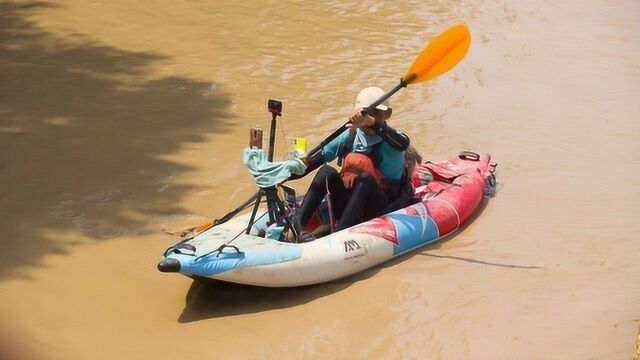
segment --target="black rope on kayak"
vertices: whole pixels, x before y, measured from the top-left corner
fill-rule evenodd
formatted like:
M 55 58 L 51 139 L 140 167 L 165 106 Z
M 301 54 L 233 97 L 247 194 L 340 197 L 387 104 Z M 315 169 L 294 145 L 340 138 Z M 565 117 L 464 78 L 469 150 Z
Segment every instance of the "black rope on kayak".
M 218 258 L 220 254 L 225 247 L 229 247 L 235 249 L 238 254 L 242 253 L 236 246 L 232 245 L 223 244 L 216 250 L 220 253 L 217 256 Z
M 331 195 L 330 188 L 328 182 L 328 178 L 325 178 L 325 182 L 327 194 L 327 201 L 329 217 L 330 230 L 332 234 L 335 230 L 335 219 L 333 209 L 333 203 L 331 199 Z
M 284 205 L 285 211 L 283 217 L 282 217 L 285 221 L 285 225 L 283 230 L 283 234 L 285 234 L 290 231 L 291 231 L 296 242 L 298 238 L 299 239 L 301 231 L 301 227 L 299 215 L 296 210 L 299 208 L 297 204 L 297 199 L 295 194 L 295 190 L 286 186 L 282 184 L 278 186 L 285 192 L 285 198 Z
M 168 252 L 173 250 L 175 253 L 184 255 L 195 256 L 196 248 L 192 245 L 186 243 L 194 238 L 199 234 L 209 229 L 214 226 L 221 224 L 227 221 L 242 211 L 253 205 L 256 199 L 254 194 L 254 196 L 234 210 L 226 215 L 219 219 L 214 220 L 211 225 L 201 231 L 197 234 L 194 234 L 181 240 L 177 243 L 171 246 L 166 249 L 163 256 L 167 256 Z M 185 253 L 180 251 L 181 248 L 186 249 L 193 252 L 193 254 Z M 193 228 L 189 230 L 193 232 Z
M 496 185 L 496 177 L 494 173 L 492 172 L 491 172 L 488 178 L 488 182 L 491 187 L 495 187 Z
M 196 234 L 186 237 L 175 244 L 166 249 L 164 254 L 168 253 L 172 249 L 176 249 L 181 247 L 181 245 L 193 239 L 199 234 L 208 230 L 213 227 L 221 224 L 226 222 L 235 216 L 240 212 L 245 210 L 254 204 L 256 198 L 256 194 L 248 200 L 232 211 L 228 213 L 222 217 L 218 219 L 214 219 L 211 224 Z M 193 232 L 195 229 L 195 227 L 183 231 L 186 232 Z
M 216 226 L 228 221 L 229 220 L 234 217 L 238 213 L 247 209 L 254 205 L 255 201 L 252 202 L 247 204 L 242 204 L 244 205 L 243 207 L 239 207 L 233 211 L 220 218 L 213 221 L 213 226 Z
M 200 259 L 201 258 L 205 257 L 218 251 L 220 251 L 226 247 L 231 247 L 235 249 L 238 253 L 242 253 L 237 247 L 233 245 L 228 245 L 235 240 L 241 235 L 247 231 L 249 227 L 249 225 L 247 225 L 247 227 L 243 229 L 230 240 L 227 243 L 223 244 L 218 248 L 202 255 L 198 256 L 194 261 L 196 261 Z M 275 206 L 266 211 L 256 219 L 254 221 L 252 225 L 269 213 Z
M 191 256 L 195 256 L 196 249 L 194 245 L 183 243 L 185 242 L 181 242 L 177 244 L 170 247 L 166 249 L 163 256 L 167 257 L 166 256 L 169 251 L 173 251 L 174 253 Z M 192 253 L 187 253 L 180 250 L 181 249 L 185 249 Z
M 248 224 L 246 228 L 243 228 L 243 230 L 237 234 L 228 242 L 225 244 L 229 244 L 236 239 L 242 234 L 248 231 L 250 226 L 254 225 L 257 221 L 261 219 L 266 215 L 272 210 L 276 207 L 275 204 L 274 206 L 268 209 L 261 215 L 256 219 L 254 220 L 253 224 Z
M 242 254 L 238 247 L 234 246 L 235 245 L 222 244 L 221 246 L 214 250 L 206 253 L 195 258 L 194 262 L 199 260 L 216 252 L 218 252 L 218 256 L 217 254 L 216 257 L 219 257 L 222 252 L 224 248 L 229 247 L 234 249 L 238 254 Z
M 494 164 L 490 164 L 491 170 L 489 170 L 490 174 L 488 178 L 488 183 L 489 181 L 490 186 L 495 187 L 497 183 L 495 172 L 498 165 L 498 163 L 492 163 Z

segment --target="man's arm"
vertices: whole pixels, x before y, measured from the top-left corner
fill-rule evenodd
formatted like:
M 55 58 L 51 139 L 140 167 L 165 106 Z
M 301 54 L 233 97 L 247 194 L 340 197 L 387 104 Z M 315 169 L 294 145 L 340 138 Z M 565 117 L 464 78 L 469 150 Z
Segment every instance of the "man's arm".
M 293 180 L 301 178 L 312 172 L 324 164 L 333 161 L 337 157 L 340 146 L 347 139 L 349 130 L 346 130 L 323 148 L 315 153 L 303 158 L 302 160 L 306 167 L 304 174 L 300 175 L 293 175 L 288 179 Z
M 410 138 L 405 134 L 397 131 L 391 127 L 385 122 L 380 123 L 376 122 L 371 128 L 385 141 L 393 148 L 399 151 L 406 151 L 410 144 Z

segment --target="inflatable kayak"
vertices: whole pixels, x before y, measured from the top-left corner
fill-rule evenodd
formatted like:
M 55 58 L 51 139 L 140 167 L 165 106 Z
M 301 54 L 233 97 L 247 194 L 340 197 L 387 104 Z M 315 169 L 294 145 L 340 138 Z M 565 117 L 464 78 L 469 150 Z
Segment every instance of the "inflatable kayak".
M 421 173 L 429 175 L 430 181 L 423 186 L 414 175 L 416 190 L 413 204 L 401 209 L 306 243 L 289 243 L 263 237 L 266 220 L 255 222 L 247 235 L 250 214 L 246 214 L 206 229 L 190 238 L 179 242 L 165 251 L 163 260 L 157 265 L 161 272 L 177 272 L 190 277 L 203 277 L 237 283 L 269 287 L 288 287 L 322 283 L 357 273 L 427 244 L 433 243 L 459 229 L 479 206 L 486 186 L 495 185 L 494 168 L 489 155 L 469 152 L 463 152 L 458 156 L 447 161 L 435 162 L 427 161 L 417 166 L 415 174 Z

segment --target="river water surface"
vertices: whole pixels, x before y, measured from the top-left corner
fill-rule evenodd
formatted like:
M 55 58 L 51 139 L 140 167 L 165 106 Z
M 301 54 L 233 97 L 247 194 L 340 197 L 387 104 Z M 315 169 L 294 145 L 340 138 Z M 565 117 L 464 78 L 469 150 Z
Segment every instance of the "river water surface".
M 312 1 L 66 1 L 0 2 L 0 355 L 12 358 L 79 359 L 147 358 L 281 358 L 625 359 L 632 358 L 640 319 L 640 226 L 637 219 L 640 196 L 640 4 L 636 1 Z M 473 38 L 468 56 L 455 69 L 434 81 L 409 87 L 392 99 L 392 124 L 410 134 L 414 146 L 428 159 L 443 159 L 465 149 L 491 153 L 498 164 L 499 193 L 483 207 L 478 217 L 457 236 L 351 278 L 301 289 L 269 289 L 197 284 L 184 277 L 156 272 L 155 265 L 173 237 L 168 234 L 223 214 L 255 191 L 240 159 L 251 126 L 268 127 L 267 98 L 283 98 L 284 110 L 277 139 L 278 157 L 285 156 L 290 137 L 304 135 L 312 146 L 340 125 L 350 111 L 357 90 L 366 86 L 392 87 L 430 37 L 459 22 L 468 24 Z M 310 179 L 294 184 L 301 193 Z

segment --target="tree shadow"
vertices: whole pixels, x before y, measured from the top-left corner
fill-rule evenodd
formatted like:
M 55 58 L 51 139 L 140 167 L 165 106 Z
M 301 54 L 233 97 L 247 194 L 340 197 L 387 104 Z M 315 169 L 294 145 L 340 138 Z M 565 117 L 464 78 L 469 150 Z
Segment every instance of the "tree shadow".
M 488 203 L 488 199 L 484 197 L 478 207 L 465 224 L 450 234 L 436 242 L 394 258 L 384 263 L 356 274 L 340 279 L 325 283 L 300 287 L 284 288 L 272 288 L 244 285 L 204 278 L 198 278 L 193 281 L 185 299 L 185 307 L 177 321 L 181 323 L 185 323 L 202 320 L 244 314 L 250 314 L 270 310 L 294 307 L 337 292 L 345 289 L 359 281 L 365 280 L 377 273 L 382 269 L 396 265 L 417 255 L 425 255 L 427 251 L 439 248 L 444 242 L 448 241 L 467 228 L 484 210 Z
M 40 265 L 43 255 L 64 254 L 80 242 L 64 235 L 72 231 L 80 231 L 94 240 L 108 239 L 119 235 L 144 232 L 150 216 L 185 212 L 176 204 L 187 191 L 195 191 L 193 187 L 176 184 L 171 179 L 192 168 L 162 158 L 178 151 L 187 143 L 205 141 L 204 134 L 224 131 L 230 99 L 212 83 L 194 81 L 184 77 L 151 78 L 150 67 L 166 58 L 162 55 L 146 52 L 132 52 L 98 44 L 80 37 L 61 38 L 37 26 L 28 17 L 53 5 L 43 2 L 0 3 L 0 174 L 0 205 L 3 210 L 0 222 L 2 250 L 0 254 L 0 281 L 13 277 L 28 278 L 24 269 Z

